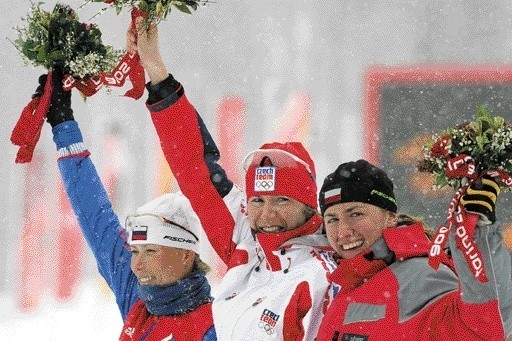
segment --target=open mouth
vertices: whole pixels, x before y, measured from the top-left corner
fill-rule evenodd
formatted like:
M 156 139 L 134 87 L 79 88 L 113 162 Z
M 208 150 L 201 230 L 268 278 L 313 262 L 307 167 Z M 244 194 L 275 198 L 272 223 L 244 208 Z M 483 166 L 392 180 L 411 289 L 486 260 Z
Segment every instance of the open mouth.
M 360 240 L 353 242 L 349 244 L 341 245 L 342 250 L 347 251 L 355 249 L 360 247 L 364 244 L 364 240 Z
M 268 226 L 266 227 L 260 227 L 260 229 L 262 232 L 269 233 L 275 233 L 281 231 L 283 228 L 280 226 Z
M 145 284 L 149 283 L 153 278 L 154 280 L 154 276 L 142 276 L 138 278 L 139 283 L 141 284 Z

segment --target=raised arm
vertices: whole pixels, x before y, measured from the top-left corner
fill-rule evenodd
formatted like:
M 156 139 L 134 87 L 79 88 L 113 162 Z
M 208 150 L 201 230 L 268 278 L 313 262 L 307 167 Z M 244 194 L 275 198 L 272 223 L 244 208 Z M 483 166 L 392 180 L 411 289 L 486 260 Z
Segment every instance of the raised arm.
M 496 222 L 495 209 L 495 203 L 500 191 L 499 185 L 491 178 L 485 177 L 469 186 L 466 194 L 461 197 L 461 204 L 469 215 L 465 221 L 467 225 L 462 224 L 452 231 L 449 239 L 450 247 L 459 279 L 462 303 L 460 309 L 461 318 L 469 325 L 475 321 L 487 321 L 486 317 L 493 320 L 491 332 L 488 336 L 489 330 L 481 330 L 483 337 L 503 335 L 503 339 L 512 335 L 512 284 L 511 257 L 503 242 L 503 231 Z M 480 269 L 484 270 L 488 281 L 483 283 L 476 279 L 466 261 L 465 254 L 471 257 L 473 266 L 476 270 Z M 466 234 L 472 218 L 478 221 L 473 240 L 468 239 Z M 462 240 L 462 247 L 457 245 L 455 237 L 456 233 Z M 480 250 L 481 258 L 477 256 L 473 246 L 477 246 Z
M 124 240 L 121 235 L 121 225 L 117 216 L 112 209 L 111 203 L 97 172 L 89 156 L 89 152 L 84 145 L 82 135 L 77 123 L 74 119 L 71 107 L 71 91 L 62 91 L 62 75 L 54 71 L 51 105 L 46 119 L 52 127 L 53 137 L 58 153 L 58 164 L 65 187 L 66 192 L 79 223 L 81 229 L 95 257 L 99 271 L 115 294 L 117 303 L 124 320 L 130 308 L 138 297 L 136 286 L 137 281 L 130 269 L 130 261 L 131 255 L 124 245 Z M 47 80 L 42 76 L 39 83 L 44 84 Z
M 158 43 L 158 33 L 156 25 L 150 25 L 147 31 L 138 31 L 128 30 L 127 37 L 128 51 L 138 51 L 141 61 L 151 80 L 147 86 L 149 93 L 149 98 L 147 104 L 166 159 L 183 193 L 187 196 L 200 219 L 203 227 L 213 247 L 224 262 L 228 264 L 236 245 L 233 238 L 236 217 L 239 213 L 240 204 L 234 206 L 232 202 L 241 201 L 242 193 L 234 186 L 219 163 L 220 153 L 211 136 L 201 118 L 185 96 L 183 87 L 168 72 L 160 55 Z M 231 212 L 228 206 L 237 208 Z

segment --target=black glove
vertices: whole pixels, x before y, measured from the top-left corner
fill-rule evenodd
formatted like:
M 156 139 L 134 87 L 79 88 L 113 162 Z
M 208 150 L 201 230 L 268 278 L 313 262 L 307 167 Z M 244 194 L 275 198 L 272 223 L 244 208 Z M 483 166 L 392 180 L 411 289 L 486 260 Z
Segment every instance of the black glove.
M 47 120 L 49 124 L 53 127 L 58 124 L 70 120 L 74 120 L 73 111 L 71 107 L 71 91 L 64 91 L 62 87 L 63 85 L 63 73 L 61 69 L 57 68 L 52 72 L 52 89 L 51 104 L 47 116 Z
M 485 176 L 477 180 L 468 187 L 466 192 L 461 198 L 460 203 L 467 212 L 478 214 L 480 216 L 479 225 L 490 225 L 496 221 L 495 206 L 497 196 L 500 192 L 500 188 L 497 182 L 491 177 Z
M 46 83 L 47 78 L 47 74 L 42 74 L 39 78 L 38 80 L 39 84 L 35 92 L 32 96 L 32 99 L 37 97 L 41 97 L 43 95 L 44 91 L 44 87 Z
M 70 120 L 74 120 L 73 111 L 71 108 L 71 91 L 64 91 L 62 87 L 63 74 L 62 71 L 54 70 L 52 78 L 52 91 L 51 102 L 47 118 L 48 123 L 53 127 L 58 124 Z M 39 77 L 39 84 L 32 97 L 33 98 L 42 96 L 47 79 L 47 74 L 44 74 Z

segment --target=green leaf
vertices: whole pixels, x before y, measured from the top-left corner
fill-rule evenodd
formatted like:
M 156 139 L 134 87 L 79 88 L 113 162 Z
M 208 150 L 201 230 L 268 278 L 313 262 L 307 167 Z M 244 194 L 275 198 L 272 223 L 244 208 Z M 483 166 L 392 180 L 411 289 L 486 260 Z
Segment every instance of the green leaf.
M 193 14 L 192 13 L 188 7 L 186 5 L 182 4 L 174 4 L 175 7 L 182 12 L 189 14 Z
M 490 113 L 488 112 L 486 108 L 480 105 L 478 105 L 477 108 L 476 118 L 477 120 L 483 117 L 491 118 L 492 117 Z
M 436 178 L 436 184 L 441 187 L 448 185 L 448 180 L 445 174 L 438 174 Z
M 156 7 L 155 12 L 157 17 L 162 17 L 163 12 L 164 12 L 162 3 L 163 2 L 159 1 L 156 3 Z
M 48 54 L 48 59 L 52 61 L 57 61 L 62 59 L 63 57 L 63 55 L 62 51 L 58 50 L 54 50 L 49 53 Z
M 38 51 L 36 59 L 38 62 L 43 63 L 47 60 L 47 52 L 45 48 L 44 47 L 40 47 Z
M 505 121 L 503 117 L 497 116 L 495 117 L 494 118 L 494 127 L 497 129 L 503 127 L 505 125 Z
M 147 12 L 149 12 L 149 6 L 147 2 L 145 1 L 140 1 L 138 8 L 142 11 Z
M 24 46 L 22 50 L 22 52 L 27 58 L 29 60 L 33 62 L 37 62 L 37 52 L 29 49 L 25 46 Z
M 24 40 L 23 40 L 20 38 L 17 39 L 16 38 L 14 42 L 16 46 L 20 49 L 22 49 L 24 45 Z

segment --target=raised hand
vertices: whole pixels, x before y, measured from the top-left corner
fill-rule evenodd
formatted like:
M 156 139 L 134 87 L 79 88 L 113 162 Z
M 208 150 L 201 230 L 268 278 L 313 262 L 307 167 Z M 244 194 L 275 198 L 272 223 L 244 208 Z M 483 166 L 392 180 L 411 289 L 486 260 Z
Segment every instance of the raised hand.
M 47 116 L 47 122 L 53 127 L 60 123 L 71 120 L 74 120 L 73 111 L 71 107 L 71 90 L 67 91 L 63 90 L 63 85 L 62 81 L 64 76 L 62 70 L 57 69 L 52 72 L 52 92 L 50 106 Z
M 142 21 L 145 19 L 142 17 L 138 17 L 135 22 L 136 24 L 134 29 L 131 25 L 127 31 L 127 37 L 126 48 L 128 52 L 132 53 L 137 52 L 139 55 L 141 63 L 150 78 L 152 85 L 156 85 L 168 77 L 168 73 L 160 53 L 158 31 L 157 25 L 154 23 L 149 24 L 147 28 L 143 28 Z
M 466 193 L 461 198 L 460 203 L 464 208 L 468 212 L 474 213 L 480 215 L 479 225 L 490 225 L 496 221 L 495 206 L 497 195 L 501 192 L 498 183 L 491 177 L 485 176 L 470 185 L 467 189 Z

